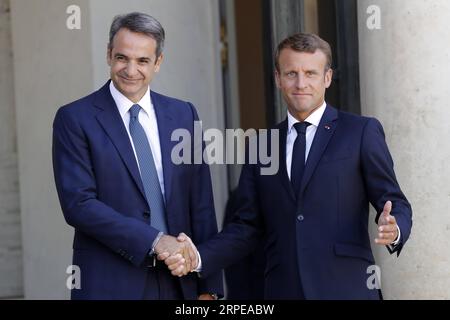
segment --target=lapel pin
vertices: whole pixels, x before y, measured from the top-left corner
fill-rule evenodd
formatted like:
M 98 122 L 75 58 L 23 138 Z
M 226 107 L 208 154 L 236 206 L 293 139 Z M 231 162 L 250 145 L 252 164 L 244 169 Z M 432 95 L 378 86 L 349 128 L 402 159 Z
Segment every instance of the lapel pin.
M 328 130 L 332 129 L 331 128 L 330 126 L 326 125 L 325 124 L 325 129 Z

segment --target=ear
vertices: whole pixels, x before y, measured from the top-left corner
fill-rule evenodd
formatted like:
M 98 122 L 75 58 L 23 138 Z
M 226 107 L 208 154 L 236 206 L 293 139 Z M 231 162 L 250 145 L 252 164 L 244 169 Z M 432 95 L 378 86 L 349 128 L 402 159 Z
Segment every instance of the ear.
M 112 60 L 111 53 L 112 55 L 112 48 L 110 48 L 109 44 L 107 47 L 107 62 L 108 66 L 111 66 Z
M 160 67 L 164 59 L 164 55 L 162 54 L 161 54 L 156 61 L 155 66 L 155 70 L 156 74 L 158 71 L 159 73 Z
M 275 72 L 275 80 L 277 88 L 279 88 L 280 90 L 281 86 L 281 81 L 279 72 L 276 69 Z
M 331 68 L 327 70 L 325 74 L 325 87 L 328 88 L 330 87 L 332 81 L 333 71 Z

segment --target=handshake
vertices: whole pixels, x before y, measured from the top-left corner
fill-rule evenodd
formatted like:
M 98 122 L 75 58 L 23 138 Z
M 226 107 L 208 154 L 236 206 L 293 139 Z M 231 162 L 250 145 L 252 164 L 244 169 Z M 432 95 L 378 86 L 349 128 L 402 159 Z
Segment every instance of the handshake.
M 199 256 L 196 248 L 191 239 L 185 233 L 180 233 L 176 238 L 169 235 L 163 235 L 157 243 L 155 247 L 155 251 L 157 255 L 157 259 L 162 261 L 166 264 L 172 275 L 180 277 L 187 275 L 188 273 L 197 270 L 199 263 Z

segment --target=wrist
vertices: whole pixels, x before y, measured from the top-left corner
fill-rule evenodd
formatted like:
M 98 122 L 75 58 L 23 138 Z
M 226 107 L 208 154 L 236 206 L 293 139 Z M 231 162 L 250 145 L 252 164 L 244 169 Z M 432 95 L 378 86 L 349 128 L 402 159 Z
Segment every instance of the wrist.
M 162 237 L 164 234 L 163 232 L 159 232 L 159 233 L 155 239 L 154 240 L 152 244 L 151 250 L 149 252 L 149 256 L 155 255 L 156 253 L 156 247 L 159 241 Z
M 200 300 L 218 300 L 219 298 L 217 294 L 215 293 L 203 293 L 205 294 L 200 294 L 198 298 Z

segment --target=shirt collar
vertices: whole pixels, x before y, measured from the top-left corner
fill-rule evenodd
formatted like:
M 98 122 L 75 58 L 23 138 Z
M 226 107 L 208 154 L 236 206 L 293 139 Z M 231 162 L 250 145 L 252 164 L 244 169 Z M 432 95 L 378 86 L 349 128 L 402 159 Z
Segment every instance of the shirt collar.
M 318 127 L 321 119 L 326 108 L 326 103 L 324 100 L 324 103 L 310 115 L 303 121 L 305 121 L 316 127 Z M 295 117 L 290 114 L 289 109 L 287 113 L 288 117 L 288 134 L 290 134 L 293 127 L 297 122 L 299 122 Z
M 111 80 L 109 87 L 112 96 L 116 104 L 120 114 L 123 119 L 124 116 L 135 103 L 134 103 L 121 93 L 114 85 Z M 150 89 L 149 87 L 144 95 L 138 103 L 145 112 L 149 115 L 153 107 L 150 96 Z

